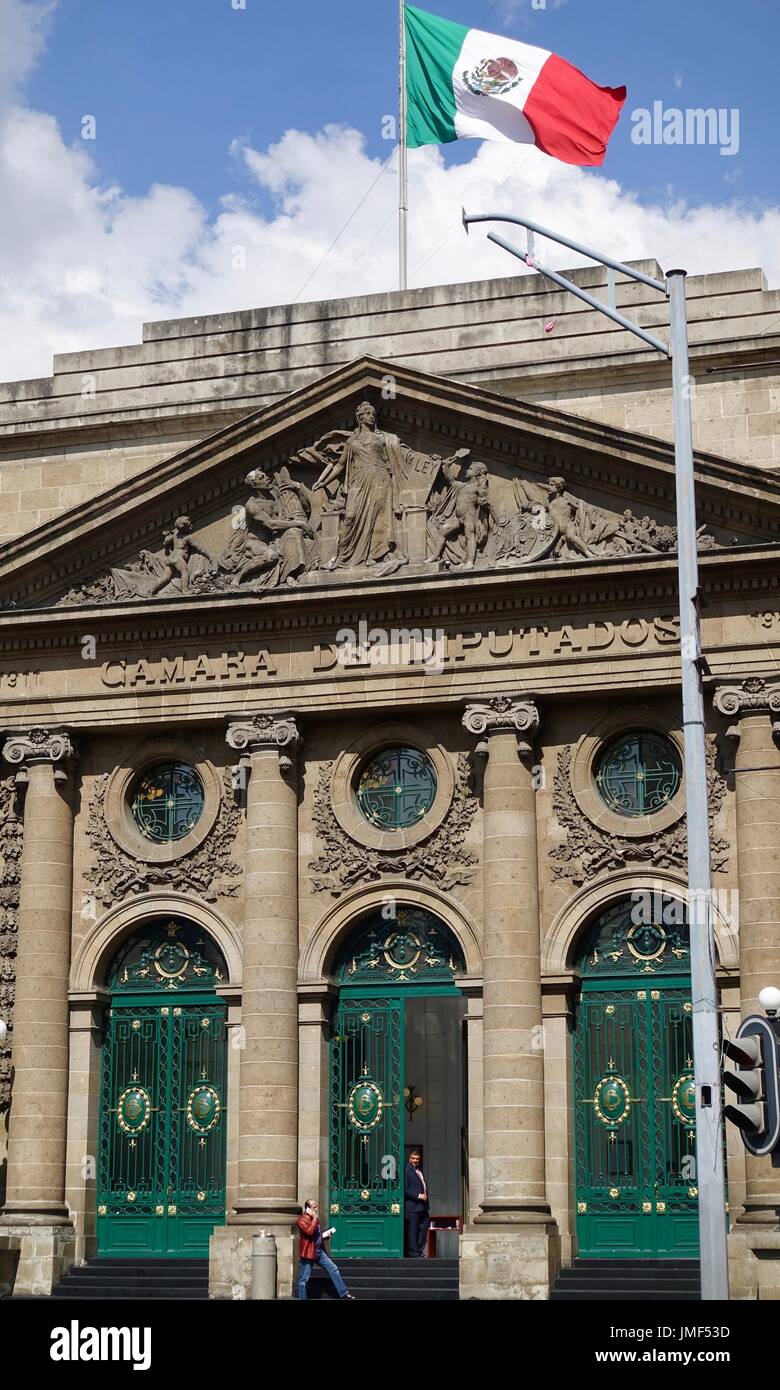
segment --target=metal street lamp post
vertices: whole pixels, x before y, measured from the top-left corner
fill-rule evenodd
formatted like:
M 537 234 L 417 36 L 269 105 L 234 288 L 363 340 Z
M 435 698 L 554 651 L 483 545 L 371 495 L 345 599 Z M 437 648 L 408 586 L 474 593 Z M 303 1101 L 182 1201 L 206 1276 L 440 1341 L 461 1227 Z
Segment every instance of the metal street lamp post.
M 487 238 L 671 359 L 673 392 L 682 690 L 688 853 L 688 875 L 696 1119 L 697 1173 L 702 1300 L 728 1299 L 723 1122 L 720 1080 L 720 1045 L 713 927 L 708 794 L 700 627 L 697 534 L 690 402 L 692 382 L 689 372 L 684 270 L 671 270 L 661 282 L 529 220 L 504 214 L 467 215 L 463 210 L 463 227 L 480 222 L 509 222 L 527 230 L 527 248 L 524 252 L 491 231 Z M 671 339 L 669 346 L 617 311 L 614 278 L 616 272 L 650 287 L 669 299 Z M 535 254 L 534 233 L 547 238 L 607 267 L 608 305 L 556 272 L 540 263 Z

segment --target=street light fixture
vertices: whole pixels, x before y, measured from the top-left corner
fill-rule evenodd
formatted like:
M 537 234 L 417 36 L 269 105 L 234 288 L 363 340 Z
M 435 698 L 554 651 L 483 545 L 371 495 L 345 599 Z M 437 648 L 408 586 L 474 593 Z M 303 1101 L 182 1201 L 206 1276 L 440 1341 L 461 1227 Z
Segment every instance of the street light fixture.
M 507 214 L 465 214 L 461 214 L 466 233 L 473 222 L 504 222 L 524 228 L 526 235 L 525 252 L 491 231 L 487 238 L 671 360 L 678 544 L 678 581 L 681 630 L 681 683 L 683 714 L 688 858 L 688 908 L 690 936 L 699 1223 L 702 1301 L 728 1299 L 728 1277 L 725 1208 L 725 1179 L 720 1064 L 720 1037 L 714 944 L 708 795 L 700 625 L 697 539 L 691 413 L 692 378 L 689 372 L 684 270 L 670 270 L 661 281 L 530 220 Z M 670 342 L 666 344 L 617 310 L 615 273 L 642 284 L 668 298 L 670 316 Z M 534 235 L 545 237 L 607 268 L 608 303 L 603 302 L 537 259 Z

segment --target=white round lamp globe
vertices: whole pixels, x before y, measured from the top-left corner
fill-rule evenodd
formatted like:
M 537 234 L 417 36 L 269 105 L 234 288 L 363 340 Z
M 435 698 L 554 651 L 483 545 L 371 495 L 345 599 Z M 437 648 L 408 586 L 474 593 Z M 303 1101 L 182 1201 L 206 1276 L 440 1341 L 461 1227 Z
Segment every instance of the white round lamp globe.
M 759 994 L 758 999 L 760 1006 L 769 1014 L 777 1014 L 780 1010 L 780 989 L 773 986 L 767 986 L 762 989 Z

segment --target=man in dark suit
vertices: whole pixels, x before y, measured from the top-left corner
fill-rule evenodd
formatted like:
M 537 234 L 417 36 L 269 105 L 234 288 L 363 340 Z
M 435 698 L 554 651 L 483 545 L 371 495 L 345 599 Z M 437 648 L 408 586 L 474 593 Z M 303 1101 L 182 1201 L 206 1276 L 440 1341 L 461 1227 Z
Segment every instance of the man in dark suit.
M 430 1207 L 427 1186 L 421 1167 L 421 1153 L 419 1149 L 413 1149 L 410 1153 L 405 1172 L 404 1191 L 408 1254 L 410 1258 L 425 1258 L 427 1235 L 430 1224 Z

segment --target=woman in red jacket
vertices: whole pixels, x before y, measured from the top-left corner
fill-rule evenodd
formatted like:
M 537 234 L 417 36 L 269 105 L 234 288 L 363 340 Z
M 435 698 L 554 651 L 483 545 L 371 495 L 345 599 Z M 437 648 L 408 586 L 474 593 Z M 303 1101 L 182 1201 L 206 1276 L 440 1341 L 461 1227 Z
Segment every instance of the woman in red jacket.
M 307 1285 L 314 1265 L 318 1264 L 329 1275 L 340 1299 L 354 1301 L 353 1296 L 349 1293 L 337 1266 L 323 1249 L 323 1240 L 333 1233 L 333 1227 L 323 1233 L 320 1226 L 317 1202 L 310 1200 L 306 1202 L 303 1214 L 297 1221 L 300 1237 L 299 1247 L 300 1267 L 297 1285 L 297 1295 L 299 1299 L 307 1300 Z

